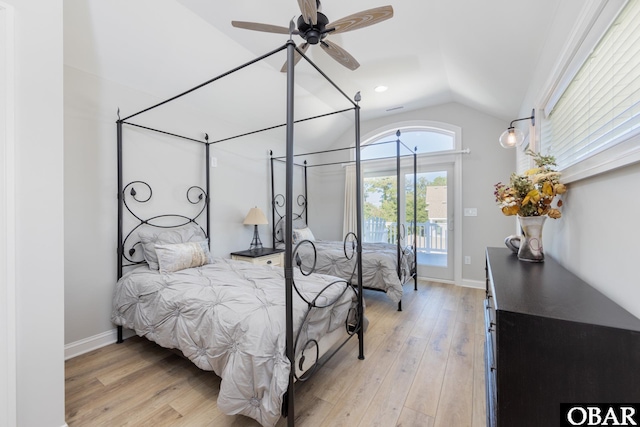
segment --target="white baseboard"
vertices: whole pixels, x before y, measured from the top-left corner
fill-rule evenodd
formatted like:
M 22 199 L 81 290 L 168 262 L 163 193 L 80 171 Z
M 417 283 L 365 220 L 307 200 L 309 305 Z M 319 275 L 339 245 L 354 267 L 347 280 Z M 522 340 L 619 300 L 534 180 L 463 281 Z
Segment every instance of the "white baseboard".
M 486 283 L 485 281 L 481 281 L 473 280 L 463 279 L 461 285 L 461 286 L 466 287 L 480 289 L 486 289 Z
M 109 331 L 90 337 L 65 345 L 65 361 L 83 354 L 116 342 L 117 340 L 117 330 L 114 329 Z M 124 330 L 123 335 L 125 339 L 135 334 L 132 330 Z
M 481 281 L 465 279 L 462 279 L 461 284 L 454 281 L 438 279 L 423 278 L 419 278 L 419 280 L 432 281 L 440 283 L 453 285 L 457 286 L 473 288 L 478 289 L 486 289 L 485 281 Z

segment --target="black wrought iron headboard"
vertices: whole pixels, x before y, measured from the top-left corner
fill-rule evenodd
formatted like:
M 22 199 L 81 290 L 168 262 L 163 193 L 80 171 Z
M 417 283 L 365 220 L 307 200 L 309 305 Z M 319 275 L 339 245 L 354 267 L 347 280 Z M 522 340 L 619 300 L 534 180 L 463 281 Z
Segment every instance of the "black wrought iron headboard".
M 186 190 L 186 201 L 193 205 L 203 205 L 191 216 L 175 213 L 162 214 L 144 218 L 138 214 L 130 203 L 134 202 L 142 204 L 150 201 L 153 194 L 152 187 L 147 183 L 139 180 L 130 182 L 123 188 L 121 196 L 124 207 L 134 219 L 135 223 L 128 232 L 123 238 L 120 244 L 122 249 L 119 257 L 120 269 L 146 263 L 141 253 L 135 249 L 141 244 L 136 232 L 144 225 L 162 229 L 171 229 L 181 227 L 190 223 L 196 224 L 203 232 L 205 236 L 209 237 L 208 223 L 203 226 L 197 221 L 209 208 L 209 199 L 205 190 L 198 186 L 191 186 Z
M 285 242 L 285 237 L 283 229 L 285 220 L 285 214 L 282 210 L 286 204 L 285 196 L 282 194 L 277 194 L 272 201 L 272 208 L 273 228 L 272 233 L 273 247 L 276 247 L 276 244 Z M 307 206 L 306 197 L 301 194 L 297 196 L 296 203 L 298 208 L 298 212 L 293 212 L 292 219 L 294 227 L 302 222 L 305 226 L 307 223 Z
M 274 249 L 278 243 L 285 243 L 285 235 L 283 230 L 286 219 L 286 215 L 283 211 L 286 206 L 286 198 L 282 193 L 275 194 L 274 162 L 280 162 L 284 163 L 281 158 L 273 157 L 273 151 L 270 151 L 270 161 L 272 205 L 272 242 Z M 307 187 L 308 183 L 307 178 L 307 163 L 305 160 L 303 164 L 294 163 L 294 167 L 302 168 L 303 172 L 303 187 L 300 194 L 296 197 L 297 212 L 292 212 L 292 221 L 293 225 L 302 223 L 306 225 L 308 222 Z
M 209 239 L 210 209 L 209 197 L 210 183 L 210 144 L 208 134 L 204 133 L 204 141 L 128 122 L 119 118 L 117 126 L 118 213 L 117 279 L 122 277 L 124 267 L 145 263 L 141 255 L 136 255 L 136 247 L 139 243 L 136 231 L 144 224 L 160 228 L 176 228 L 193 222 L 198 225 Z M 188 188 L 186 192 L 186 199 L 190 204 L 195 205 L 202 203 L 202 207 L 191 216 L 177 213 L 165 213 L 146 218 L 136 214 L 127 200 L 145 204 L 151 200 L 153 193 L 151 186 L 145 181 L 135 180 L 124 185 L 123 174 L 123 125 L 127 125 L 201 144 L 205 147 L 204 153 L 205 189 L 195 185 Z M 124 224 L 125 209 L 130 213 L 136 223 L 125 235 Z M 205 218 L 197 221 L 204 214 Z M 204 228 L 200 223 L 204 222 Z

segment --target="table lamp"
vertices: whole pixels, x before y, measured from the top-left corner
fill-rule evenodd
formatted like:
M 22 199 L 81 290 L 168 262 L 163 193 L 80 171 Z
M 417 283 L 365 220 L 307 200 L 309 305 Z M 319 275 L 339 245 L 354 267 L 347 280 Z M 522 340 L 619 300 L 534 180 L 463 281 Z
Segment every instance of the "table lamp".
M 268 223 L 267 219 L 262 211 L 256 207 L 250 209 L 244 220 L 243 225 L 254 225 L 254 233 L 252 241 L 249 250 L 259 250 L 263 248 L 262 242 L 259 237 L 258 229 L 258 225 L 263 225 Z

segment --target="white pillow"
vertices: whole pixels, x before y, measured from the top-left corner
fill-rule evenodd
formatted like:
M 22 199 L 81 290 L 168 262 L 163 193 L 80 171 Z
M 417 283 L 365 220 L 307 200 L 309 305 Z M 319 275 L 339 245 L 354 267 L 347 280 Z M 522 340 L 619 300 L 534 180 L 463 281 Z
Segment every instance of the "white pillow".
M 189 268 L 198 267 L 213 262 L 208 247 L 208 242 L 206 241 L 171 244 L 155 244 L 155 250 L 158 258 L 159 268 L 160 272 L 164 273 L 173 272 Z
M 295 229 L 293 231 L 293 244 L 296 244 L 304 240 L 315 241 L 315 238 L 312 232 L 309 227 L 303 227 L 305 228 Z
M 155 227 L 148 225 L 142 225 L 137 233 L 143 248 L 143 255 L 145 260 L 148 264 L 150 269 L 159 270 L 158 260 L 155 248 L 155 244 L 171 244 L 191 242 L 199 242 L 207 239 L 202 229 L 196 223 L 189 223 L 182 226 L 168 229 Z
M 276 231 L 276 241 L 280 243 L 285 243 L 284 235 L 285 237 L 286 220 L 286 216 L 284 216 L 277 222 Z M 292 226 L 293 230 L 308 227 L 304 220 L 300 217 L 295 215 L 293 217 Z

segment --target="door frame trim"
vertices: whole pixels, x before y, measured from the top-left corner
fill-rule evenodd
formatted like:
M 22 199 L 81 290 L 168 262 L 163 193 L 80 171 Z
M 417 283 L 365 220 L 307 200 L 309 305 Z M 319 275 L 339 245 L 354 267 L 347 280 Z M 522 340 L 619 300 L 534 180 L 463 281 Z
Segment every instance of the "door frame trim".
M 453 222 L 454 230 L 453 283 L 459 286 L 463 286 L 462 271 L 462 231 L 462 214 L 463 210 L 462 193 L 462 155 L 470 152 L 467 150 L 462 151 L 462 128 L 448 123 L 428 120 L 411 120 L 393 123 L 375 129 L 366 133 L 360 140 L 368 141 L 392 130 L 400 130 L 414 128 L 426 128 L 446 130 L 454 134 L 454 149 L 449 152 L 442 152 L 442 157 L 429 153 L 430 157 L 434 158 L 434 163 L 453 163 L 454 183 L 454 193 Z M 364 141 L 362 145 L 366 145 Z
M 4 23 L 4 30 L 0 36 L 5 47 L 0 58 L 0 84 L 4 93 L 0 100 L 2 104 L 4 131 L 0 136 L 0 149 L 3 154 L 3 175 L 0 181 L 0 195 L 2 202 L 0 209 L 0 240 L 2 244 L 0 251 L 1 264 L 0 285 L 0 332 L 3 342 L 0 348 L 0 382 L 3 388 L 0 395 L 0 425 L 17 425 L 17 356 L 16 352 L 17 336 L 15 265 L 16 250 L 15 227 L 15 61 L 15 12 L 13 6 L 0 1 L 0 18 Z

